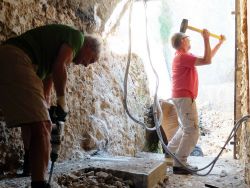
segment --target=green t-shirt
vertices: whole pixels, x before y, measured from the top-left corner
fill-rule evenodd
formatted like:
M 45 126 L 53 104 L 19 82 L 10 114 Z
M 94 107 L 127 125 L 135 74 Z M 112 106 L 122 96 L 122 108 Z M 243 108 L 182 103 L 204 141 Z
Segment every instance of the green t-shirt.
M 14 45 L 22 49 L 28 54 L 32 61 L 32 63 L 38 65 L 37 74 L 41 79 L 43 79 L 52 72 L 52 64 L 54 63 L 57 56 L 60 48 L 63 43 L 67 44 L 72 48 L 73 52 L 73 59 L 75 58 L 78 52 L 83 45 L 84 37 L 83 33 L 69 26 L 57 24 L 52 24 L 50 25 L 42 26 L 28 31 L 21 35 L 7 40 L 6 43 Z

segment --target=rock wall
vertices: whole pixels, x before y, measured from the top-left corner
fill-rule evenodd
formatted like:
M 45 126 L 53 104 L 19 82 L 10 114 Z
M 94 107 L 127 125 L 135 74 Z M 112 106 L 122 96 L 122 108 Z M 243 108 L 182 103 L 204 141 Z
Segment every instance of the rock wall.
M 236 2 L 236 12 L 237 16 L 236 18 L 237 26 L 237 32 L 236 39 L 237 51 L 236 55 L 237 60 L 235 76 L 235 120 L 237 120 L 243 116 L 249 114 L 249 70 L 248 47 L 248 38 L 247 21 L 250 17 L 247 17 L 247 0 L 241 0 Z M 238 132 L 236 138 L 236 157 L 240 157 L 244 161 L 245 167 L 245 180 L 250 186 L 250 169 L 249 165 L 250 161 L 250 149 L 249 151 L 250 144 L 249 140 L 250 136 L 250 123 L 244 123 L 241 128 Z
M 139 125 L 133 122 L 126 114 L 122 103 L 123 99 L 123 82 L 127 56 L 118 55 L 108 49 L 105 39 L 103 41 L 103 51 L 99 62 L 86 68 L 72 65 L 68 70 L 68 74 L 67 99 L 70 111 L 68 119 L 65 126 L 65 137 L 62 147 L 61 160 L 82 157 L 95 151 L 101 150 L 116 155 L 126 155 L 133 156 L 138 150 L 142 150 L 145 140 L 145 130 Z M 126 7 L 129 0 L 54 0 L 25 0 L 21 1 L 11 0 L 2 0 L 0 4 L 0 42 L 12 36 L 18 35 L 34 27 L 50 23 L 61 23 L 70 25 L 88 33 L 93 33 L 103 38 L 102 34 L 110 17 L 116 6 L 122 3 L 122 6 Z M 147 79 L 144 69 L 143 62 L 134 54 L 132 54 L 130 72 L 128 79 L 128 104 L 130 112 L 141 121 L 144 121 L 144 114 L 150 102 Z M 23 153 L 23 147 L 19 128 L 11 129 L 7 129 L 3 120 L 0 123 L 0 165 L 1 173 L 14 169 L 20 166 Z M 114 26 L 109 28 L 113 30 Z M 53 99 L 52 104 L 56 101 Z

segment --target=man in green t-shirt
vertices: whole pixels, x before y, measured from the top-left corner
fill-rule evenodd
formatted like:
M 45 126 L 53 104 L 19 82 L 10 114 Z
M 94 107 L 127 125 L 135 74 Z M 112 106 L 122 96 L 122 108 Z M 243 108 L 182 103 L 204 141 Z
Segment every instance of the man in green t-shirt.
M 35 28 L 26 32 L 19 36 L 6 40 L 0 47 L 0 107 L 3 111 L 7 127 L 21 127 L 22 137 L 24 144 L 25 154 L 24 169 L 24 173 L 29 173 L 28 160 L 30 163 L 30 167 L 32 183 L 32 188 L 46 187 L 45 176 L 47 172 L 50 150 L 50 137 L 52 125 L 49 115 L 48 110 L 50 106 L 50 95 L 53 84 L 56 92 L 57 100 L 57 108 L 66 115 L 68 111 L 65 97 L 67 76 L 67 67 L 70 63 L 79 64 L 86 66 L 95 62 L 99 59 L 100 49 L 100 42 L 96 38 L 89 36 L 84 36 L 83 33 L 69 26 L 57 24 L 53 24 Z

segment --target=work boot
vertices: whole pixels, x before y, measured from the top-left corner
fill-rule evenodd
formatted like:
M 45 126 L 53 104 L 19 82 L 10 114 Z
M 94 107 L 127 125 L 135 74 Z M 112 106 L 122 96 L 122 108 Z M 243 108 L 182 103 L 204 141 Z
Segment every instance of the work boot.
M 173 174 L 184 175 L 194 174 L 196 172 L 192 172 L 188 170 L 184 167 L 180 166 L 173 166 Z M 193 171 L 198 170 L 198 167 L 189 165 L 188 165 L 188 164 L 185 166 L 191 170 L 195 170 Z
M 31 188 L 51 188 L 51 186 L 45 181 L 33 181 L 35 182 L 31 182 Z
M 171 159 L 172 158 L 170 154 L 166 152 L 165 153 L 164 155 L 165 159 Z

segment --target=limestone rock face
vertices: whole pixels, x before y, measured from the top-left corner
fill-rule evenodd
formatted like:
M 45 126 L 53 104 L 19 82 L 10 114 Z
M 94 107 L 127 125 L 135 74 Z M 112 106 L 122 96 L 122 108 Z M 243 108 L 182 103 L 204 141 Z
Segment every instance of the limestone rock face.
M 4 122 L 2 120 L 0 123 L 0 174 L 2 174 L 7 171 L 11 169 L 14 169 L 20 165 L 20 159 L 22 158 L 23 152 L 23 147 L 21 139 L 21 133 L 20 129 L 16 128 L 11 129 L 7 129 Z
M 138 150 L 142 150 L 144 143 L 145 131 L 143 127 L 133 122 L 126 114 L 123 104 L 123 89 L 125 69 L 127 60 L 127 55 L 118 55 L 108 49 L 105 38 L 102 35 L 105 27 L 106 32 L 110 34 L 107 27 L 105 26 L 114 10 L 119 4 L 126 7 L 129 0 L 52 0 L 27 0 L 23 1 L 7 0 L 0 1 L 0 42 L 10 37 L 18 35 L 32 28 L 49 23 L 61 23 L 70 25 L 75 27 L 82 31 L 97 35 L 103 39 L 103 50 L 99 62 L 88 67 L 70 65 L 68 71 L 67 100 L 70 109 L 68 119 L 65 125 L 65 134 L 60 156 L 60 160 L 81 157 L 94 150 L 101 150 L 116 155 L 124 155 L 133 156 Z M 150 103 L 147 79 L 142 61 L 137 56 L 132 54 L 130 72 L 128 78 L 128 106 L 131 114 L 143 123 L 145 110 Z M 4 172 L 15 169 L 20 166 L 23 153 L 23 147 L 20 128 L 10 129 L 6 128 L 4 120 L 0 120 L 0 169 Z M 118 15 L 122 16 L 123 7 Z M 112 19 L 113 25 L 116 25 L 114 18 Z M 52 103 L 56 100 L 54 96 Z M 115 30 L 111 25 L 110 29 Z M 117 17 L 118 22 L 121 17 Z
M 79 68 L 75 66 L 70 67 L 69 72 L 69 80 L 70 84 L 67 89 L 68 97 L 68 102 L 70 110 L 69 116 L 70 117 L 65 126 L 65 131 L 66 137 L 63 146 L 63 152 L 65 156 L 70 157 L 72 149 L 83 149 L 87 151 L 95 149 L 103 150 L 116 155 L 134 155 L 137 150 L 141 150 L 143 148 L 144 138 L 144 129 L 132 121 L 127 115 L 123 106 L 123 83 L 126 61 L 126 56 L 122 57 L 116 55 L 111 52 L 106 51 L 101 58 L 100 62 L 85 68 Z M 130 74 L 128 82 L 128 104 L 130 112 L 141 121 L 144 122 L 144 112 L 149 102 L 147 86 L 147 79 L 144 72 L 141 72 L 142 63 L 135 55 L 132 59 L 132 65 L 130 68 Z

